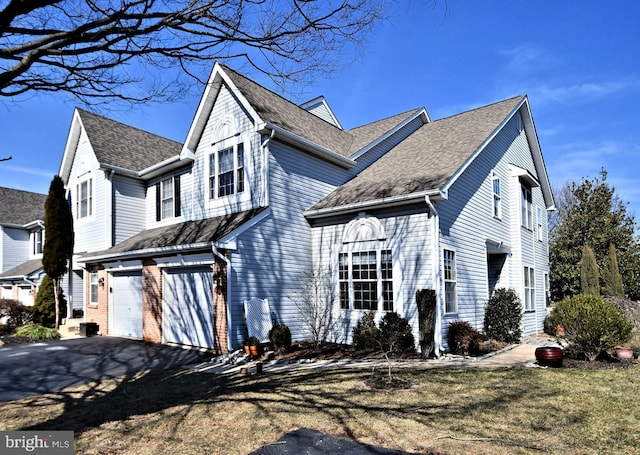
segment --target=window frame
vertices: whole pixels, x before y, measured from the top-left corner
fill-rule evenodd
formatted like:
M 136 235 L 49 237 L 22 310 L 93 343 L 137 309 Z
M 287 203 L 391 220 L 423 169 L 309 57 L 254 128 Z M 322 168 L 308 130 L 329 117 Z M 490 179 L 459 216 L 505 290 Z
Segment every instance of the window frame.
M 500 177 L 493 173 L 491 181 L 492 187 L 492 203 L 493 217 L 497 219 L 502 219 L 502 207 L 501 184 Z M 497 185 L 497 193 L 496 190 L 496 183 Z
M 442 258 L 443 264 L 442 273 L 444 285 L 444 292 L 445 314 L 457 314 L 458 310 L 457 266 L 456 251 L 454 250 L 444 248 L 442 254 Z M 449 272 L 449 276 L 447 276 L 448 268 L 450 268 Z M 451 256 L 448 260 L 447 256 Z
M 94 211 L 94 193 L 93 178 L 89 177 L 81 181 L 76 184 L 76 214 L 75 218 L 78 220 L 92 219 Z M 86 192 L 83 198 L 83 188 L 86 184 Z
M 240 196 L 245 193 L 247 180 L 246 171 L 246 162 L 245 144 L 243 140 L 239 139 L 231 143 L 228 141 L 222 141 L 215 150 L 208 155 L 208 177 L 207 181 L 208 191 L 208 199 L 211 201 Z M 232 151 L 233 164 L 232 168 L 221 170 L 221 154 Z M 226 180 L 223 185 L 223 175 Z
M 521 181 L 521 226 L 529 230 L 533 231 L 533 192 L 531 187 Z
M 535 297 L 535 269 L 532 267 L 524 266 L 523 270 L 524 272 L 523 286 L 524 290 L 524 308 L 525 312 L 531 312 L 535 311 L 536 304 Z
M 156 202 L 156 222 L 177 218 L 181 216 L 181 173 L 163 178 L 155 184 Z M 170 185 L 171 190 L 171 197 L 165 197 L 165 187 Z M 165 202 L 171 201 L 170 207 L 171 207 L 170 214 L 165 212 Z
M 393 261 L 393 252 L 391 248 L 367 248 L 348 251 L 341 251 L 338 255 L 338 287 L 340 307 L 343 310 L 393 312 L 394 308 Z M 354 257 L 363 259 L 354 261 Z
M 98 272 L 99 272 L 98 266 L 94 265 L 89 268 L 89 305 L 98 305 L 99 301 L 99 276 Z M 93 299 L 95 294 L 95 300 Z
M 33 256 L 39 256 L 43 254 L 44 240 L 44 229 L 37 229 L 31 232 L 31 251 Z

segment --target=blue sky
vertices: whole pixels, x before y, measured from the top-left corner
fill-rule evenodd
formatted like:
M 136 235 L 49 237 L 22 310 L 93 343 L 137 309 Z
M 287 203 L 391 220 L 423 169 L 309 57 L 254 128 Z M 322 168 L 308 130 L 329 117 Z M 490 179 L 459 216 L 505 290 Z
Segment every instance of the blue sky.
M 638 108 L 640 91 L 640 2 L 628 0 L 614 2 L 503 0 L 477 2 L 450 0 L 439 2 L 433 8 L 428 0 L 399 1 L 386 22 L 380 23 L 361 54 L 343 56 L 339 67 L 331 79 L 319 79 L 287 96 L 298 103 L 323 94 L 346 129 L 417 107 L 425 106 L 433 120 L 520 94 L 528 94 L 548 172 L 554 188 L 589 175 L 595 177 L 603 166 L 607 169 L 609 181 L 630 206 L 631 212 L 640 215 L 640 132 Z M 33 95 L 11 102 L 0 102 L 1 143 L 0 157 L 12 155 L 14 160 L 0 164 L 0 185 L 45 193 L 59 167 L 75 104 L 74 100 L 58 95 Z M 120 108 L 100 113 L 140 128 L 180 141 L 184 140 L 199 101 L 200 90 L 195 91 L 182 102 Z M 272 87 L 268 80 L 256 74 L 248 74 L 262 84 Z

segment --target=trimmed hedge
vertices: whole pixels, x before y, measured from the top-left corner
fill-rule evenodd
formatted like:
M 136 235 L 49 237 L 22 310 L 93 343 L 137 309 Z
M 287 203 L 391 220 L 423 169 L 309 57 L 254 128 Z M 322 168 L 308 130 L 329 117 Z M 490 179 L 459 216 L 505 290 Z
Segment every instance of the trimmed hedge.
M 380 323 L 380 337 L 383 349 L 387 352 L 391 352 L 395 354 L 401 354 L 407 352 L 411 352 L 415 351 L 415 340 L 408 320 L 402 317 L 398 313 L 390 312 L 384 315 Z
M 269 339 L 275 351 L 286 352 L 290 347 L 292 342 L 292 338 L 290 330 L 286 324 L 282 323 L 277 323 L 279 324 L 275 324 L 269 332 Z
M 491 339 L 508 343 L 515 343 L 519 342 L 522 334 L 521 328 L 522 312 L 522 306 L 519 298 L 516 292 L 512 289 L 497 288 L 487 303 L 485 310 L 484 323 L 484 333 Z

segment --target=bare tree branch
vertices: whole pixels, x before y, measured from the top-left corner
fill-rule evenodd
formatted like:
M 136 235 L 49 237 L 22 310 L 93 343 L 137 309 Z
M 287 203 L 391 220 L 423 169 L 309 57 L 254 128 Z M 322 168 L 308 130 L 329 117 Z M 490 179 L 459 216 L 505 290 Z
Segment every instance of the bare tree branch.
M 348 46 L 360 47 L 374 24 L 384 16 L 385 0 L 11 0 L 0 12 L 0 97 L 11 97 L 32 91 L 67 92 L 83 101 L 110 98 L 132 101 L 169 98 L 180 92 L 183 87 L 173 74 L 167 82 L 164 70 L 175 70 L 188 75 L 200 74 L 198 66 L 206 65 L 208 71 L 214 61 L 241 60 L 280 83 L 302 81 L 311 74 L 330 72 L 340 60 L 340 52 Z

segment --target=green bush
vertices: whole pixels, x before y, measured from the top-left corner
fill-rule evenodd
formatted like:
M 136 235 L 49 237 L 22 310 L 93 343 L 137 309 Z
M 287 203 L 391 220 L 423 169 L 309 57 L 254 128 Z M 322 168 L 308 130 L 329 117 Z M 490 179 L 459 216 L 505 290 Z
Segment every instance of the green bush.
M 551 314 L 550 314 L 545 317 L 545 318 L 543 322 L 543 329 L 544 333 L 551 336 L 555 336 L 556 334 L 556 329 L 557 323 L 556 325 Z
M 28 324 L 20 327 L 15 332 L 16 336 L 26 337 L 34 341 L 43 340 L 52 340 L 60 338 L 60 334 L 56 330 L 49 328 L 43 326 L 39 324 Z
M 18 327 L 31 322 L 32 316 L 31 308 L 23 305 L 17 301 L 9 299 L 0 299 L 0 317 L 3 321 L 2 331 L 6 333 L 10 333 Z
M 362 318 L 361 318 L 353 329 L 352 334 L 354 347 L 358 350 L 373 349 L 379 349 L 380 329 L 375 325 L 375 313 L 370 311 L 363 314 Z
M 617 307 L 599 296 L 591 295 L 579 295 L 566 298 L 556 305 L 551 314 L 554 323 L 563 328 L 565 336 L 570 345 L 568 350 L 572 355 L 594 361 L 601 352 L 626 342 L 630 339 L 633 327 L 631 323 Z
M 385 314 L 380 323 L 380 337 L 382 344 L 382 348 L 387 352 L 391 352 L 394 354 L 401 354 L 407 352 L 411 352 L 415 351 L 415 340 L 408 320 L 402 317 L 398 313 L 390 312 Z
M 269 332 L 269 339 L 275 351 L 286 352 L 290 348 L 292 341 L 291 332 L 287 325 L 280 323 L 276 323 Z
M 48 327 L 55 327 L 55 301 L 53 281 L 48 275 L 44 275 L 43 279 L 39 287 L 35 303 L 33 307 L 33 322 Z M 60 299 L 59 303 L 60 311 L 60 318 L 66 318 L 67 302 L 62 292 L 60 292 Z
M 519 298 L 516 292 L 512 289 L 504 289 L 500 288 L 495 290 L 488 302 L 485 309 L 484 324 L 484 333 L 491 339 L 508 343 L 516 343 L 520 341 L 521 335 L 522 306 Z
M 452 354 L 466 355 L 478 353 L 479 351 L 479 342 L 488 340 L 487 336 L 476 329 L 467 321 L 455 321 L 449 324 L 447 334 L 447 339 L 449 350 Z

